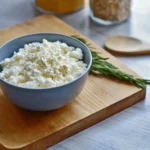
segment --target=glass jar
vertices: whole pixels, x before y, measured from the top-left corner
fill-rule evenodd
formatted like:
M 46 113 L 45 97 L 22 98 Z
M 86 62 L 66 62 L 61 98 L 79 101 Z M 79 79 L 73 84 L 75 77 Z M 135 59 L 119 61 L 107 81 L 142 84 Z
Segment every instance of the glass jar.
M 131 4 L 131 0 L 90 0 L 90 7 L 91 11 L 90 15 L 91 19 L 101 24 L 107 25 L 116 24 L 125 21 L 130 15 Z
M 83 7 L 84 5 L 84 0 L 35 0 L 35 4 L 36 8 L 42 12 L 47 13 L 51 13 L 53 12 L 63 14 L 63 13 L 67 13 L 75 11 Z

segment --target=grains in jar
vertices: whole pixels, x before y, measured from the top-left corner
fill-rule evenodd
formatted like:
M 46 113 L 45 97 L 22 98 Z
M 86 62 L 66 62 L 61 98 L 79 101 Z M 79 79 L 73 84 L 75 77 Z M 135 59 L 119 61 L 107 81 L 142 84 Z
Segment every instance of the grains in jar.
M 129 17 L 130 13 L 131 0 L 90 0 L 91 16 L 92 19 L 98 22 L 105 24 L 111 24 L 123 21 L 127 19 Z

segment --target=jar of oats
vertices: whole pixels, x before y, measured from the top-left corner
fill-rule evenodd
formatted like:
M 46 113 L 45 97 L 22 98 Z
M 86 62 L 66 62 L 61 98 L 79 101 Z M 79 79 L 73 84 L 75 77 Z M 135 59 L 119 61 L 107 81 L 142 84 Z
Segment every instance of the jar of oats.
M 132 0 L 90 0 L 91 15 L 90 13 L 91 19 L 101 24 L 109 25 L 119 23 L 126 20 L 130 15 L 131 1 Z

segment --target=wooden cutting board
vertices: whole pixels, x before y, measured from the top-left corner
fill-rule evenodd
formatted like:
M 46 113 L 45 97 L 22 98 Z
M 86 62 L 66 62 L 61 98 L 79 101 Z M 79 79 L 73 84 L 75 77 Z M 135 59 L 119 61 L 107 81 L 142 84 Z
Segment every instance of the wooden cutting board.
M 102 76 L 97 76 L 89 75 L 87 82 L 83 91 L 73 102 L 66 106 L 60 109 L 54 111 L 48 112 L 32 112 L 21 109 L 14 105 L 6 98 L 0 90 L 0 149 L 3 150 L 7 149 L 26 150 L 42 150 L 61 141 L 74 134 L 85 129 L 102 120 L 112 115 L 117 113 L 126 108 L 144 99 L 145 95 L 145 89 L 141 89 L 118 80 L 114 79 L 106 78 Z M 0 45 L 9 40 L 15 37 L 21 36 L 26 34 L 40 32 L 53 32 L 60 33 L 68 35 L 79 35 L 85 38 L 85 37 L 69 26 L 57 18 L 53 16 L 49 15 L 43 15 L 33 19 L 21 24 L 0 31 Z M 129 73 L 137 76 L 135 73 L 126 67 L 118 60 L 107 52 L 102 49 L 86 38 L 89 43 L 99 51 L 100 51 L 103 56 L 110 58 L 110 62 L 121 69 Z

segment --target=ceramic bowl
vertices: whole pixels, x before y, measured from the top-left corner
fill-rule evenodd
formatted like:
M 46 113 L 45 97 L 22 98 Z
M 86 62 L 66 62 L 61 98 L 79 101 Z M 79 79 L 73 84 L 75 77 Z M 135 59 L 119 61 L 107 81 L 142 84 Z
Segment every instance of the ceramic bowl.
M 57 109 L 64 106 L 73 100 L 79 95 L 83 88 L 90 68 L 91 67 L 92 59 L 91 53 L 87 46 L 78 40 L 74 38 L 64 35 L 52 33 L 39 33 L 35 34 L 32 34 L 19 37 L 9 41 L 0 47 L 0 61 L 4 60 L 5 58 L 9 58 L 13 55 L 14 51 L 18 52 L 19 48 L 23 48 L 25 44 L 28 44 L 34 42 L 42 42 L 43 39 L 47 39 L 49 41 L 60 41 L 66 43 L 70 46 L 81 48 L 83 52 L 83 61 L 87 64 L 87 68 L 85 72 L 83 74 L 73 81 L 58 87 L 39 89 L 33 89 L 20 87 L 16 86 L 4 81 L 4 80 L 0 79 L 0 86 L 5 95 L 7 96 L 12 103 L 16 104 L 16 105 L 29 110 L 38 111 L 45 111 Z M 2 72 L 2 67 L 1 70 Z

